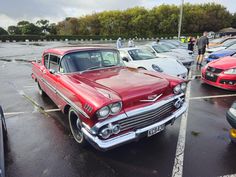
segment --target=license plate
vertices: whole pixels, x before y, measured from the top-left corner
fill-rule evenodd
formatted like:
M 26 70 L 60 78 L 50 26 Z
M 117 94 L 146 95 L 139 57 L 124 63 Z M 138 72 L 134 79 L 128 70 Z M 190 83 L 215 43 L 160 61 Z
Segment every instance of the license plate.
M 164 130 L 165 126 L 164 124 L 153 128 L 149 130 L 148 131 L 148 137 L 149 137 L 156 134 L 161 131 Z
M 207 72 L 206 75 L 210 77 L 214 77 L 214 74 Z

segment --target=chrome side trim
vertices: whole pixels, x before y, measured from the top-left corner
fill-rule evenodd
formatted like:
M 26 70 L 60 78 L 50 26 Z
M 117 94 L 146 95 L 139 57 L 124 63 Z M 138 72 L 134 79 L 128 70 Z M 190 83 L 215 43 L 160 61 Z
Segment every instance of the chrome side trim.
M 134 116 L 147 111 L 150 111 L 159 107 L 165 104 L 174 100 L 183 96 L 184 96 L 184 93 L 181 93 L 181 94 L 173 96 L 174 97 L 167 98 L 164 100 L 162 100 L 149 106 L 143 107 L 138 109 L 132 110 L 122 114 L 120 114 L 112 118 L 109 118 L 101 122 L 96 123 L 91 129 L 96 132 L 97 132 L 98 129 L 107 124 L 121 120 L 129 117 Z
M 128 142 L 133 141 L 139 138 L 141 134 L 142 133 L 146 132 L 151 129 L 165 124 L 171 121 L 171 123 L 182 115 L 187 109 L 187 103 L 185 102 L 181 108 L 173 113 L 172 115 L 156 123 L 146 127 L 139 129 L 135 131 L 129 132 L 115 137 L 107 140 L 102 140 L 98 138 L 100 137 L 91 134 L 84 128 L 82 128 L 82 132 L 84 133 L 85 137 L 92 145 L 101 150 L 107 150 L 113 148 L 117 146 Z
M 72 107 L 77 111 L 87 118 L 90 118 L 88 114 L 85 112 L 79 107 L 68 98 L 54 87 L 50 84 L 44 79 L 39 77 L 38 75 L 34 73 L 37 78 L 38 79 L 39 79 L 48 86 L 48 88 L 52 90 L 52 91 L 63 99 Z

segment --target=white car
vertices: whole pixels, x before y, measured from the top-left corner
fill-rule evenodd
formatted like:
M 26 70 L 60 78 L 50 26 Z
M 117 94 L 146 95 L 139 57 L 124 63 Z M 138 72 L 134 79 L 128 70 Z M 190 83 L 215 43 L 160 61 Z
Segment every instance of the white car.
M 187 75 L 188 71 L 183 65 L 182 63 L 174 59 L 169 58 L 165 57 L 166 58 L 160 58 L 156 56 L 150 52 L 144 49 L 136 47 L 132 47 L 134 48 L 123 48 L 119 49 L 121 58 L 124 62 L 124 64 L 128 67 L 153 71 L 160 72 L 174 76 L 176 76 L 183 79 L 187 79 Z
M 155 43 L 151 43 L 153 44 L 148 44 L 142 47 L 145 48 L 147 50 L 148 50 L 154 54 L 158 57 L 166 57 L 171 58 L 176 60 L 176 59 L 182 63 L 185 67 L 189 69 L 193 64 L 194 62 L 194 58 L 188 54 L 182 54 L 178 52 L 173 51 L 169 48 L 163 45 Z

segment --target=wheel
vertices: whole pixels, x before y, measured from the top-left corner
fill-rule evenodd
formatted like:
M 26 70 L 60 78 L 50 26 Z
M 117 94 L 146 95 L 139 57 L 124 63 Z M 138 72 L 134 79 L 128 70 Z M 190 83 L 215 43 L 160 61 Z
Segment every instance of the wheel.
M 70 108 L 68 116 L 69 120 L 69 124 L 71 132 L 76 142 L 80 144 L 81 146 L 85 146 L 87 143 L 84 137 L 84 135 L 81 129 L 82 127 L 81 121 L 79 117 L 75 111 L 73 110 L 75 109 Z
M 42 95 L 40 96 L 45 97 L 46 95 L 46 94 L 42 89 L 39 83 L 40 82 L 36 82 L 38 83 L 38 89 L 39 95 Z

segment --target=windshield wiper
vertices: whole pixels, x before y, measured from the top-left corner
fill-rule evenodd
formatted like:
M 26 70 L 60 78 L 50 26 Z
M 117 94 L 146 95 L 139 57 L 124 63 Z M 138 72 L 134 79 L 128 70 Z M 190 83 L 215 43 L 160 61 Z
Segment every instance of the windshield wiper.
M 81 72 L 84 72 L 97 69 L 102 67 L 100 66 L 93 66 L 95 67 L 90 67 L 83 71 Z

